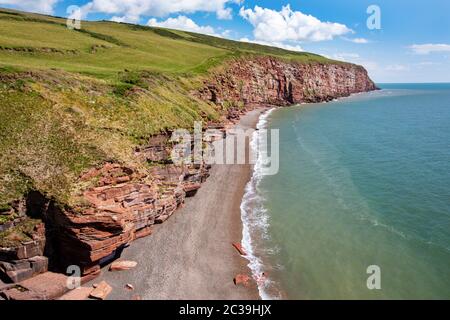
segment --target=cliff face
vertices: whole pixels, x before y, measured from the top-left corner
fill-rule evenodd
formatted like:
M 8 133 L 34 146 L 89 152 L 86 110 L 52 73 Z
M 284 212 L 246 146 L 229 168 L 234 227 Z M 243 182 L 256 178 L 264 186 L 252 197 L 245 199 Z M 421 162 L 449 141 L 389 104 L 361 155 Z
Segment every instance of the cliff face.
M 252 59 L 239 60 L 232 63 L 222 72 L 216 72 L 200 91 L 200 96 L 215 103 L 267 104 L 278 105 L 290 105 L 295 103 L 328 101 L 339 97 L 343 97 L 354 93 L 370 91 L 377 88 L 363 67 L 350 64 L 322 64 L 318 63 L 310 64 L 304 64 L 289 62 L 271 57 L 257 57 Z
M 14 282 L 18 282 L 45 271 L 49 268 L 63 272 L 68 265 L 79 265 L 82 275 L 94 275 L 100 273 L 100 266 L 117 257 L 119 252 L 134 239 L 151 234 L 153 224 L 163 223 L 183 204 L 185 197 L 194 195 L 208 176 L 209 165 L 195 165 L 178 167 L 171 163 L 169 156 L 171 149 L 168 133 L 148 138 L 148 143 L 134 150 L 136 161 L 147 164 L 146 173 L 113 161 L 90 169 L 78 177 L 80 205 L 76 207 L 60 206 L 37 191 L 33 191 L 11 205 L 10 212 L 4 212 L 0 214 L 18 217 L 15 221 L 0 225 L 0 232 L 19 228 L 28 235 L 29 241 L 16 245 L 0 248 L 0 276 Z M 283 106 L 297 103 L 327 101 L 354 93 L 375 90 L 375 85 L 362 67 L 349 64 L 299 64 L 269 57 L 255 57 L 231 61 L 224 69 L 212 72 L 201 88 L 193 94 L 198 98 L 226 107 L 228 120 L 213 125 L 222 130 L 227 121 L 239 119 L 239 115 L 257 105 L 269 104 Z M 30 225 L 22 226 L 31 216 L 37 221 Z

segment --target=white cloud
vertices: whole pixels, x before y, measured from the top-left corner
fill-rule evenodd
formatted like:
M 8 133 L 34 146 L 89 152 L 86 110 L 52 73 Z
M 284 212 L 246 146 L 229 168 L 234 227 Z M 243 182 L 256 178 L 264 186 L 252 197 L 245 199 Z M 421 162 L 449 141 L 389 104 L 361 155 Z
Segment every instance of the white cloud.
M 230 38 L 231 36 L 232 30 L 227 30 L 229 29 L 223 31 L 219 34 L 224 38 Z
M 6 5 L 11 6 L 15 8 L 32 12 L 35 12 L 47 14 L 54 14 L 54 7 L 59 0 L 0 0 L 0 5 Z
M 284 43 L 273 43 L 272 46 L 280 47 L 280 48 L 292 51 L 302 52 L 305 50 L 299 45 L 292 45 Z
M 125 15 L 123 16 L 114 16 L 109 20 L 116 22 L 133 23 L 138 23 L 140 19 L 140 16 L 136 15 Z
M 384 68 L 388 71 L 393 71 L 397 72 L 406 71 L 410 70 L 409 66 L 402 65 L 398 64 L 392 64 L 394 65 L 389 65 Z
M 408 47 L 416 54 L 426 55 L 431 53 L 444 52 L 450 52 L 450 45 L 448 44 L 423 44 L 417 45 L 419 44 L 415 44 Z
M 425 61 L 417 63 L 417 66 L 422 67 L 431 66 L 440 65 L 440 63 L 436 62 L 428 61 Z
M 164 21 L 157 21 L 157 19 L 153 18 L 148 21 L 147 25 L 155 27 L 161 27 L 188 31 L 206 34 L 212 35 L 216 35 L 214 29 L 210 26 L 200 26 L 191 19 L 185 16 L 181 15 L 175 18 L 169 18 Z
M 275 42 L 292 41 L 316 41 L 331 40 L 335 37 L 354 32 L 342 23 L 323 22 L 311 15 L 307 15 L 299 11 L 292 11 L 289 4 L 282 7 L 281 11 L 276 11 L 271 9 L 263 8 L 256 6 L 252 9 L 245 9 L 243 6 L 240 10 L 240 15 L 251 23 L 254 28 L 253 33 L 256 40 Z
M 364 38 L 351 38 L 343 37 L 344 40 L 352 42 L 358 44 L 365 44 L 369 43 L 369 40 L 368 40 Z
M 228 20 L 232 19 L 232 12 L 233 12 L 231 8 L 224 8 L 217 11 L 217 18 L 220 19 L 224 20 Z
M 138 22 L 142 16 L 147 16 L 162 17 L 177 13 L 214 12 L 219 19 L 232 19 L 232 9 L 226 6 L 233 3 L 239 4 L 242 0 L 130 0 L 126 1 L 122 0 L 93 0 L 82 7 L 85 14 L 93 12 L 97 12 L 114 15 L 113 19 L 117 21 Z
M 255 43 L 257 44 L 269 46 L 276 47 L 292 51 L 302 52 L 304 51 L 302 47 L 299 45 L 292 45 L 280 42 L 270 42 L 259 40 L 251 40 L 247 38 L 242 38 L 238 40 L 242 42 Z
M 326 56 L 329 58 L 336 60 L 351 62 L 354 62 L 360 59 L 360 55 L 356 53 L 349 53 L 343 52 L 345 53 L 338 53 L 334 54 L 331 56 Z

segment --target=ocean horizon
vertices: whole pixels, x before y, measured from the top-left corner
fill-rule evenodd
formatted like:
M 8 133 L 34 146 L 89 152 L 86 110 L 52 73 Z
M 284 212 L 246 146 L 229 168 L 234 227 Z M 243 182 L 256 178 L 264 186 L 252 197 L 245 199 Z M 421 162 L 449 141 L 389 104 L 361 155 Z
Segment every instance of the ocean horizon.
M 244 228 L 244 244 L 249 250 L 250 267 L 256 277 L 264 272 L 268 280 L 258 287 L 262 299 L 447 299 L 450 293 L 450 202 L 450 83 L 391 83 L 377 85 L 382 90 L 358 94 L 327 103 L 306 104 L 272 110 L 261 118 L 258 128 L 280 129 L 280 172 L 273 176 L 261 176 L 257 164 L 241 205 Z M 370 275 L 366 270 L 371 266 L 379 267 L 381 278 L 381 289 L 368 290 L 367 280 Z

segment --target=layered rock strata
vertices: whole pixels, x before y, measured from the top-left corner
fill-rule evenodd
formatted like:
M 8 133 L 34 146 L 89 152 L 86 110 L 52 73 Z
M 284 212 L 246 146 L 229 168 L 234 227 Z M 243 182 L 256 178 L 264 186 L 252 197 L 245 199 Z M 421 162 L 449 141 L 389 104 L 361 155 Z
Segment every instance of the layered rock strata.
M 83 277 L 98 274 L 101 266 L 116 258 L 125 247 L 134 239 L 151 234 L 152 226 L 165 222 L 183 203 L 186 196 L 193 196 L 210 174 L 208 165 L 175 166 L 170 159 L 171 146 L 168 132 L 149 138 L 149 143 L 133 151 L 139 161 L 149 164 L 147 172 L 139 172 L 134 168 L 115 163 L 105 163 L 84 173 L 79 179 L 80 185 L 87 186 L 80 191 L 81 204 L 75 207 L 61 206 L 36 191 L 26 196 L 25 200 L 12 207 L 19 219 L 1 225 L 0 233 L 12 228 L 30 215 L 43 221 L 35 226 L 26 241 L 14 246 L 0 248 L 0 276 L 10 282 L 18 282 L 50 269 L 65 272 L 67 266 L 79 266 Z M 376 86 L 369 78 L 364 68 L 350 64 L 302 64 L 269 57 L 254 57 L 234 61 L 221 71 L 213 72 L 200 89 L 192 94 L 221 106 L 227 111 L 225 122 L 207 125 L 223 132 L 228 124 L 237 121 L 241 114 L 257 106 L 266 105 L 286 106 L 296 103 L 327 101 L 354 93 L 375 90 Z
M 348 96 L 354 93 L 365 92 L 377 89 L 376 85 L 369 77 L 366 70 L 362 66 L 345 63 L 315 63 L 307 64 L 289 61 L 266 56 L 240 59 L 228 65 L 224 70 L 216 72 L 207 80 L 197 94 L 203 99 L 230 107 L 229 118 L 234 119 L 238 118 L 239 114 L 236 109 L 243 106 L 267 104 L 279 106 L 283 106 L 301 103 L 330 101 L 337 98 Z

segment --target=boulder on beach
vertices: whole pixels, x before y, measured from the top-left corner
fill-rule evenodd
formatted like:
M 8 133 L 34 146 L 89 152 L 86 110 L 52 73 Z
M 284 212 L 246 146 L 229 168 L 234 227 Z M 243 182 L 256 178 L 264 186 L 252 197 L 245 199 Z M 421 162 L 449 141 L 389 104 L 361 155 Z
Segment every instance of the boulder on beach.
M 131 269 L 137 266 L 137 262 L 133 261 L 130 261 L 124 260 L 122 261 L 116 261 L 112 263 L 109 270 L 112 271 L 122 271 Z
M 243 285 L 244 287 L 248 287 L 250 283 L 251 278 L 247 275 L 239 274 L 238 275 L 237 274 L 233 280 L 233 281 L 236 286 L 239 285 Z
M 239 243 L 232 243 L 233 247 L 238 251 L 240 255 L 245 256 L 246 254 L 246 253 L 241 244 Z
M 109 284 L 104 281 L 102 281 L 96 286 L 94 290 L 92 290 L 89 296 L 90 298 L 102 300 L 106 299 L 107 296 L 111 293 L 112 289 L 112 288 Z

